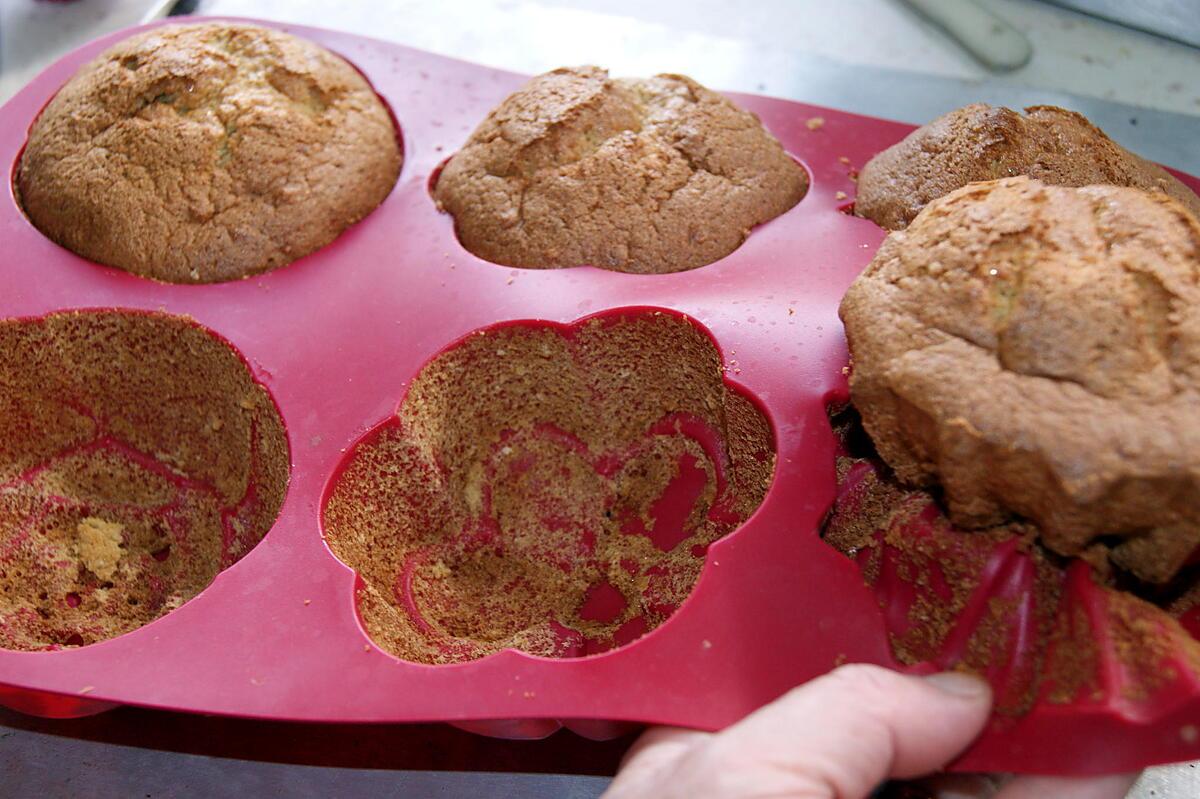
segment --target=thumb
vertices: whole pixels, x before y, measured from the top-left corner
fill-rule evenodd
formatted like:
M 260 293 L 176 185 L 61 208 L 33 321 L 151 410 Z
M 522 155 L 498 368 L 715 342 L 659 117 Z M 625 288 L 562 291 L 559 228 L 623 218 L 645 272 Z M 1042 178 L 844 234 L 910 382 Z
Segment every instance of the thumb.
M 803 796 L 864 797 L 887 778 L 909 778 L 938 770 L 969 746 L 986 724 L 991 708 L 991 688 L 979 678 L 952 672 L 922 678 L 903 675 L 877 666 L 855 665 L 840 668 L 797 689 L 722 734 L 743 739 L 741 745 L 761 753 L 763 760 L 795 774 Z
M 845 666 L 796 689 L 724 731 L 713 736 L 669 730 L 651 731 L 633 750 L 607 797 L 686 797 L 690 799 L 778 796 L 814 798 L 862 799 L 888 777 L 906 778 L 937 771 L 968 746 L 987 723 L 992 693 L 984 681 L 952 672 L 920 679 L 871 665 Z

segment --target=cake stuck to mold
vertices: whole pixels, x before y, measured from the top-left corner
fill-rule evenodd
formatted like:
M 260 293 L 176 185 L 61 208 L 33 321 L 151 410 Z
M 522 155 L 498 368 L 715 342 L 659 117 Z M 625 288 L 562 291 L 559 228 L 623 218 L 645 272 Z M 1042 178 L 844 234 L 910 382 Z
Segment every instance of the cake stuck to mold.
M 334 553 L 363 578 L 358 608 L 367 632 L 380 647 L 406 660 L 437 664 L 474 660 L 510 647 L 545 657 L 574 657 L 623 646 L 663 623 L 685 600 L 699 576 L 709 546 L 748 518 L 764 497 L 775 465 L 770 425 L 754 404 L 723 381 L 719 353 L 706 335 L 675 314 L 640 312 L 585 321 L 564 329 L 535 324 L 501 327 L 474 334 L 430 361 L 415 378 L 395 417 L 379 426 L 353 448 L 334 483 L 323 513 L 325 535 Z
M 122 553 L 121 548 L 123 525 L 94 517 L 86 517 L 77 524 L 79 557 L 85 568 L 103 581 L 111 580 L 117 571 L 117 566 Z
M 262 539 L 279 513 L 288 477 L 288 452 L 282 424 L 273 402 L 230 346 L 186 318 L 140 312 L 82 311 L 0 322 L 0 553 L 0 648 L 39 650 L 94 643 L 136 629 L 191 599 Z
M 852 356 L 851 396 L 880 455 L 907 485 L 940 485 L 955 524 L 981 528 L 1017 515 L 1037 524 L 1043 544 L 1058 554 L 1107 561 L 1149 583 L 1166 583 L 1188 562 L 1200 541 L 1200 225 L 1181 204 L 1163 194 L 1113 186 L 1059 187 L 1022 177 L 969 185 L 929 204 L 906 230 L 891 234 L 840 305 Z

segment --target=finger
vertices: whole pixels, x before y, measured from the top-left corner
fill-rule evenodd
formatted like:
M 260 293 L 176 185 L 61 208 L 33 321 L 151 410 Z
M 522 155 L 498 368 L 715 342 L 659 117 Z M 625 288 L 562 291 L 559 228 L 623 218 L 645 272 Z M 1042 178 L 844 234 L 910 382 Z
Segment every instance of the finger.
M 717 736 L 708 749 L 722 750 L 718 743 L 751 753 L 764 767 L 790 775 L 801 796 L 864 797 L 886 778 L 910 778 L 939 770 L 975 740 L 987 721 L 991 705 L 991 690 L 981 679 L 953 673 L 917 678 L 874 666 L 857 665 L 840 668 L 797 689 Z
M 1045 797 L 1055 797 L 1055 799 L 1124 799 L 1139 775 L 1134 773 L 1087 778 L 1073 778 L 1022 776 L 1015 779 L 996 795 L 995 799 L 1041 799 Z
M 671 765 L 685 752 L 700 741 L 710 738 L 712 734 L 687 729 L 671 727 L 653 727 L 639 737 L 624 756 L 619 771 L 619 782 L 636 782 L 647 778 L 651 774 Z

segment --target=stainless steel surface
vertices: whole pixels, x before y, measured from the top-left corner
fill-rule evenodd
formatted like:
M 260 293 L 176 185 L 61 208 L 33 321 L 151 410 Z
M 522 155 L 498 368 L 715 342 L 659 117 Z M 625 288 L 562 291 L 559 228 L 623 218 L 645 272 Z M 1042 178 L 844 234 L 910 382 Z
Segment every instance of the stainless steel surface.
M 1095 16 L 1188 44 L 1194 47 L 1200 47 L 1200 0 L 1088 0 L 1046 0 L 1051 3 Z
M 990 70 L 999 72 L 1016 70 L 1028 63 L 1033 53 L 1029 39 L 1001 17 L 972 0 L 905 0 L 908 4 L 955 39 L 963 48 Z
M 165 14 L 169 0 L 76 0 L 72 2 L 47 2 L 43 0 L 0 0 L 0 99 L 4 99 L 27 82 L 51 61 L 66 51 L 105 32 L 136 24 L 151 16 Z
M 199 0 L 197 13 L 239 16 L 260 16 L 303 24 L 322 25 L 397 42 L 472 61 L 532 74 L 567 64 L 594 63 L 606 66 L 615 74 L 642 75 L 665 71 L 686 73 L 708 85 L 722 90 L 756 92 L 918 124 L 975 100 L 1018 107 L 1048 102 L 1083 112 L 1119 142 L 1142 155 L 1189 172 L 1200 173 L 1200 116 L 1140 108 L 1095 97 L 1026 85 L 1015 78 L 1025 69 L 1004 76 L 956 77 L 884 68 L 832 57 L 787 43 L 791 36 L 805 36 L 804 29 L 817 25 L 835 36 L 838 28 L 809 19 L 810 12 L 838 15 L 866 25 L 852 10 L 838 11 L 844 4 L 829 4 L 823 13 L 815 3 L 765 2 L 743 8 L 733 20 L 718 0 L 667 0 L 654 4 L 617 0 L 605 4 L 587 0 L 462 0 L 448 4 L 431 4 L 417 0 L 396 0 L 385 15 L 372 4 L 345 2 L 332 14 L 328 0 Z M 863 45 L 843 40 L 846 58 L 857 57 Z M 848 25 L 842 36 L 868 37 L 874 35 Z M 623 14 L 596 12 L 597 4 L 620 8 Z M 917 16 L 896 2 L 903 18 Z M 1200 85 L 1200 60 L 1195 60 L 1196 83 Z M 1038 58 L 1049 56 L 1036 45 Z
M 1197 763 L 1184 763 L 1168 766 L 1163 766 L 1147 770 L 1129 793 L 1126 799 L 1197 799 L 1200 795 L 1200 770 Z
M 372 796 L 519 799 L 593 799 L 601 794 L 610 780 L 603 777 L 476 772 L 439 772 L 305 766 L 196 755 L 76 739 L 0 726 L 0 795 L 17 798 L 83 796 L 105 799 L 112 797 L 148 797 L 164 799 L 179 797 L 261 797 L 280 796 L 317 799 Z
M 919 124 L 972 101 L 1017 107 L 1041 104 L 1058 105 L 1081 112 L 1125 147 L 1146 157 L 1193 174 L 1200 173 L 1200 117 L 1142 108 L 1064 92 L 863 67 L 840 67 L 798 59 L 791 71 L 782 64 L 770 65 L 779 71 L 776 85 L 783 89 L 779 94 L 812 103 Z

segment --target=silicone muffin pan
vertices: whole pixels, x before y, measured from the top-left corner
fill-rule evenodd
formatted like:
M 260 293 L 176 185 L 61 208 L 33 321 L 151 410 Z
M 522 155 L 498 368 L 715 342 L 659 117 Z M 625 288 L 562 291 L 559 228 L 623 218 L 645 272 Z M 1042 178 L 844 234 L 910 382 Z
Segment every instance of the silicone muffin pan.
M 277 520 L 245 556 L 215 555 L 212 584 L 151 622 L 95 643 L 64 639 L 39 651 L 0 650 L 0 703 L 26 712 L 64 718 L 124 704 L 236 716 L 331 722 L 448 722 L 492 735 L 538 738 L 564 726 L 595 739 L 615 734 L 635 721 L 717 729 L 842 662 L 870 662 L 921 672 L 956 664 L 952 641 L 921 662 L 902 666 L 892 651 L 911 597 L 891 576 L 866 584 L 861 566 L 820 539 L 821 526 L 837 495 L 836 443 L 826 409 L 846 399 L 846 348 L 836 306 L 883 239 L 882 229 L 848 214 L 856 167 L 912 129 L 906 125 L 758 96 L 736 96 L 809 172 L 812 186 L 797 207 L 753 231 L 737 251 L 708 266 L 682 273 L 642 276 L 593 269 L 527 270 L 494 265 L 465 252 L 429 194 L 439 167 L 495 104 L 525 78 L 381 42 L 322 30 L 279 26 L 340 53 L 363 72 L 393 111 L 406 156 L 398 185 L 377 210 L 325 249 L 271 273 L 239 282 L 194 286 L 160 284 L 86 261 L 46 240 L 23 216 L 11 190 L 0 205 L 5 285 L 0 307 L 3 324 L 28 325 L 85 309 L 184 317 L 234 350 L 275 403 L 290 447 L 290 478 Z M 1127 690 L 1138 677 L 1123 673 L 1103 684 L 1036 696 L 1015 710 L 1005 706 L 956 768 L 1072 774 L 1108 772 L 1200 756 L 1200 681 L 1185 675 L 1156 691 Z M 126 32 L 87 45 L 49 68 L 0 110 L 0 157 L 14 167 L 35 115 L 76 69 Z M 1014 577 L 985 585 L 1019 603 L 1024 583 Z M 1086 595 L 1078 568 L 1065 578 Z M 146 558 L 165 557 L 161 546 L 147 544 Z M 1024 574 L 1011 553 L 1007 572 Z

